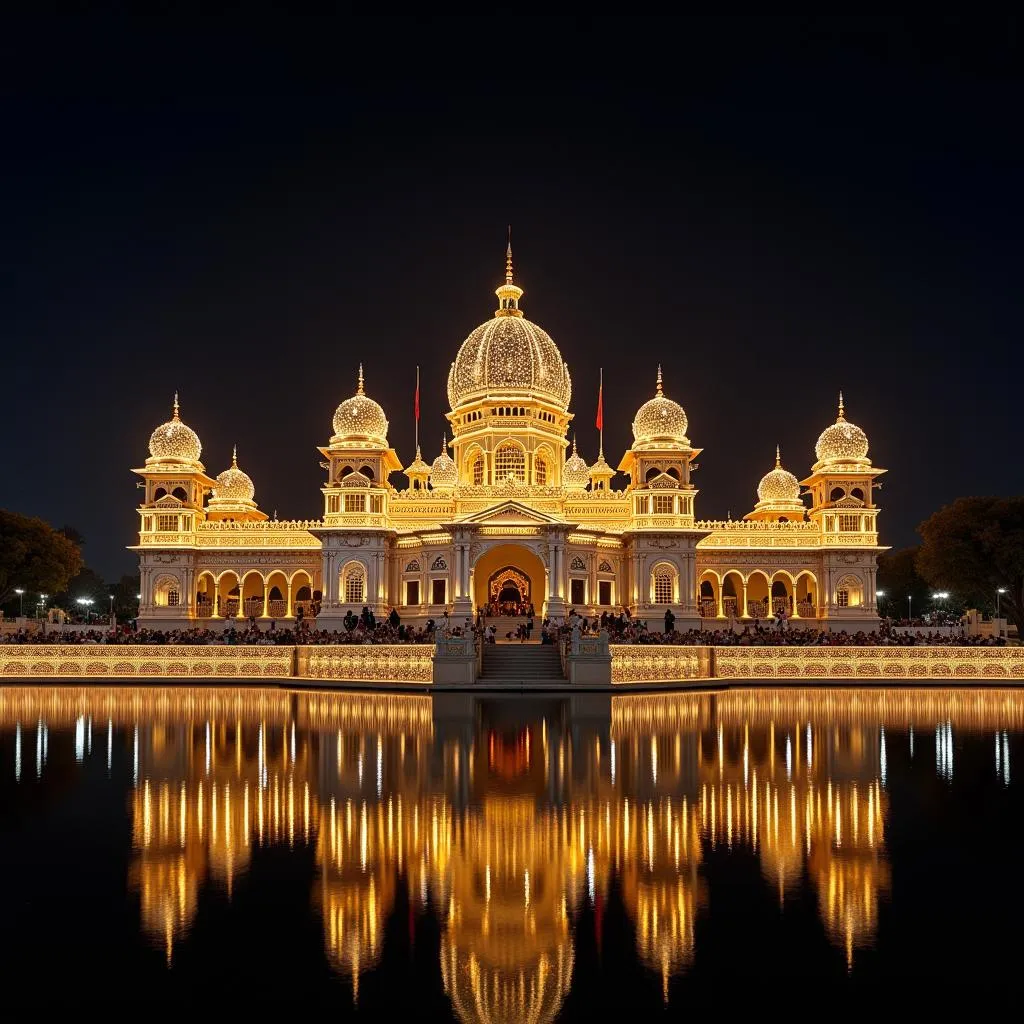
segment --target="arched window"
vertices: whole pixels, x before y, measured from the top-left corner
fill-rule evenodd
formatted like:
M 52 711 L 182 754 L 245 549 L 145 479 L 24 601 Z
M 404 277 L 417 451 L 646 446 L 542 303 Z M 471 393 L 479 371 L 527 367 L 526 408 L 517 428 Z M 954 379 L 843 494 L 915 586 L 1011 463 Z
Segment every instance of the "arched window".
M 360 467 L 360 473 L 368 479 L 372 481 L 374 478 L 374 472 L 372 468 L 368 465 L 364 465 Z
M 173 497 L 174 497 L 183 502 L 187 501 L 187 494 L 184 488 L 180 487 L 176 487 L 171 493 Z
M 167 492 L 165 488 L 159 487 L 154 490 L 153 500 L 157 501 L 166 496 Z
M 841 500 L 845 496 L 845 492 L 841 487 L 836 487 L 831 490 L 829 501 L 834 502 Z
M 475 449 L 469 454 L 468 463 L 469 478 L 473 485 L 482 485 L 485 481 L 485 459 L 483 454 L 479 449 Z
M 853 575 L 845 575 L 837 582 L 835 602 L 837 606 L 842 608 L 851 607 L 859 607 L 863 602 L 863 592 L 860 577 Z
M 521 482 L 525 482 L 525 457 L 522 449 L 513 444 L 503 444 L 497 450 L 495 456 L 495 482 L 501 482 L 510 478 Z
M 670 565 L 661 564 L 655 567 L 653 575 L 653 601 L 657 604 L 673 604 L 674 593 L 675 571 Z
M 547 483 L 548 472 L 547 463 L 542 456 L 537 456 L 534 463 L 535 469 L 535 481 L 537 485 L 543 485 Z
M 154 604 L 159 607 L 179 607 L 181 591 L 179 580 L 175 577 L 167 576 L 159 579 L 154 588 Z
M 345 568 L 343 576 L 343 589 L 345 602 L 351 604 L 361 604 L 365 597 L 365 571 L 361 563 L 353 563 Z

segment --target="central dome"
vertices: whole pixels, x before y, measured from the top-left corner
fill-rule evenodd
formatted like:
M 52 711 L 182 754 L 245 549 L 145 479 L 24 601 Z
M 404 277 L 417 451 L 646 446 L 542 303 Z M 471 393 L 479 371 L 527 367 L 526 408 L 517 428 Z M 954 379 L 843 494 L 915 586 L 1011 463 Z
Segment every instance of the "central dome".
M 447 388 L 450 405 L 453 410 L 473 399 L 505 391 L 523 392 L 567 410 L 571 395 L 571 382 L 568 370 L 555 343 L 543 329 L 525 318 L 517 304 L 524 291 L 512 283 L 511 252 L 508 248 L 505 284 L 496 290 L 500 305 L 493 318 L 475 329 L 464 341 L 451 367 Z

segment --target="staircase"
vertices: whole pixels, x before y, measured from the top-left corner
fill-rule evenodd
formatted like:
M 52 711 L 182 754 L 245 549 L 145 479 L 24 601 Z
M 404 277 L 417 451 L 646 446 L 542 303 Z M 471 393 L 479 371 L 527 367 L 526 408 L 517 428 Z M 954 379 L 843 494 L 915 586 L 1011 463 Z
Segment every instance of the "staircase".
M 486 617 L 485 626 L 494 626 L 496 630 L 496 638 L 499 643 L 505 640 L 506 634 L 511 633 L 512 638 L 516 638 L 519 627 L 528 621 L 526 617 L 498 616 Z M 533 635 L 535 639 L 539 636 L 540 627 L 542 620 L 535 616 Z M 518 638 L 514 642 L 519 643 Z
M 543 645 L 536 642 L 521 644 L 517 642 L 502 644 L 485 644 L 483 648 L 483 665 L 480 681 L 484 683 L 516 685 L 530 685 L 548 683 L 565 684 L 558 649 L 556 645 Z

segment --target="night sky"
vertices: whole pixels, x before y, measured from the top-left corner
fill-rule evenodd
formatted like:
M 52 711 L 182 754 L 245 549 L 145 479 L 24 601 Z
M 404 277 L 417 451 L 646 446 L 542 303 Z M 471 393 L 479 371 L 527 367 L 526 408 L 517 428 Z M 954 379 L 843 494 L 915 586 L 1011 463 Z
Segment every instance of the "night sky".
M 617 465 L 637 406 L 653 394 L 656 364 L 663 363 L 667 394 L 685 407 L 700 456 L 698 517 L 743 516 L 780 442 L 785 466 L 803 477 L 842 388 L 849 418 L 867 431 L 875 464 L 889 469 L 879 496 L 883 542 L 913 544 L 916 524 L 957 495 L 1022 492 L 1019 401 L 1024 90 L 1018 28 L 1012 19 L 918 21 L 529 19 L 250 21 L 240 19 L 7 21 L 0 29 L 3 188 L 0 192 L 0 365 L 3 369 L 1 506 L 79 528 L 89 564 L 109 578 L 132 569 L 138 495 L 130 469 L 142 465 L 151 429 L 168 418 L 175 389 L 212 476 L 228 466 L 234 442 L 263 509 L 288 519 L 322 514 L 320 455 L 336 405 L 353 393 L 360 359 L 404 465 L 412 460 L 414 365 L 422 365 L 422 446 L 429 462 L 439 451 L 448 367 L 467 333 L 492 315 L 509 222 L 524 313 L 552 334 L 571 370 L 580 452 L 595 459 L 598 367 L 605 366 L 606 457 Z

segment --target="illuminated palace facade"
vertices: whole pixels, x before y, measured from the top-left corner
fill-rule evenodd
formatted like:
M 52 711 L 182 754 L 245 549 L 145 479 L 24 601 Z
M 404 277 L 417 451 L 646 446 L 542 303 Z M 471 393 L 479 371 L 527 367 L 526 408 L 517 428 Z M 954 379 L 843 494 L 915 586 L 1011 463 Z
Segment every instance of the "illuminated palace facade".
M 405 469 L 388 440 L 388 417 L 366 390 L 361 366 L 355 393 L 338 405 L 329 442 L 319 449 L 325 474 L 322 519 L 281 522 L 258 509 L 253 482 L 235 459 L 215 480 L 204 471 L 199 436 L 181 420 L 176 397 L 172 419 L 154 430 L 142 469 L 139 544 L 142 622 L 166 627 L 254 616 L 280 622 L 317 610 L 320 627 L 336 628 L 347 611 L 369 605 L 379 616 L 395 606 L 405 622 L 422 622 L 449 610 L 457 620 L 497 601 L 532 603 L 539 613 L 562 617 L 571 607 L 590 615 L 625 608 L 654 626 L 671 607 L 679 629 L 756 620 L 783 608 L 794 624 L 859 630 L 877 625 L 875 578 L 878 552 L 876 478 L 885 471 L 871 465 L 866 434 L 845 417 L 841 395 L 837 419 L 818 437 L 811 471 L 802 481 L 782 466 L 779 452 L 757 487 L 757 503 L 742 520 L 708 521 L 696 518 L 695 461 L 701 451 L 690 442 L 685 409 L 667 394 L 659 367 L 654 395 L 638 409 L 632 424 L 633 442 L 614 470 L 602 453 L 589 465 L 569 440 L 571 387 L 569 370 L 550 335 L 524 317 L 509 252 L 495 316 L 468 334 L 451 365 L 447 386 L 452 439 L 429 465 L 418 451 Z M 400 470 L 408 482 L 400 490 L 390 480 Z M 612 486 L 618 472 L 628 481 L 621 490 Z

